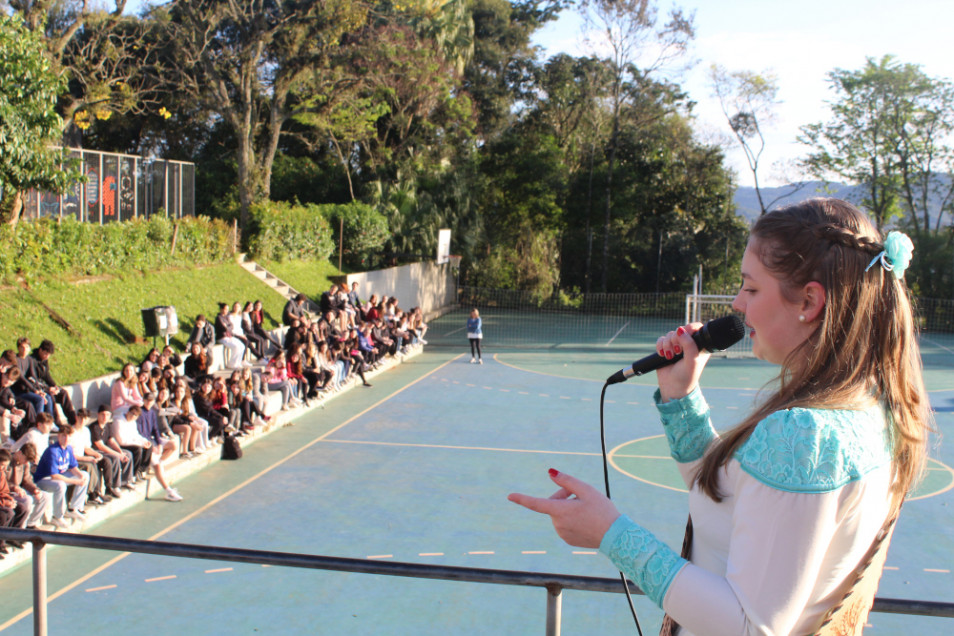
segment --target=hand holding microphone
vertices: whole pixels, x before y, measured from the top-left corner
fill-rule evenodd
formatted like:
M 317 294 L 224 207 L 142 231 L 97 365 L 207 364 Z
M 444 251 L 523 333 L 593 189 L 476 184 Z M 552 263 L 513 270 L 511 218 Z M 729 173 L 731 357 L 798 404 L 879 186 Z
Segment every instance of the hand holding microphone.
M 712 351 L 723 350 L 731 346 L 743 338 L 745 334 L 744 322 L 734 314 L 709 321 L 690 336 L 701 351 Z M 670 358 L 654 353 L 639 360 L 609 377 L 605 383 L 613 384 L 625 381 L 631 377 L 651 372 L 666 366 L 674 364 L 683 358 L 682 352 L 675 354 Z

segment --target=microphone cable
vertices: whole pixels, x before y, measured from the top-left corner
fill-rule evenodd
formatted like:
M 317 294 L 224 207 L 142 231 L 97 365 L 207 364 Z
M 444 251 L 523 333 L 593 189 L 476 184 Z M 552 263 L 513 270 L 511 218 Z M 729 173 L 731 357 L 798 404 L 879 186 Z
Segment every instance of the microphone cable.
M 605 492 L 606 496 L 611 499 L 609 480 L 608 461 L 608 457 L 606 447 L 606 442 L 604 412 L 605 394 L 610 383 L 606 382 L 603 386 L 600 399 L 600 436 L 602 455 Z M 623 587 L 639 636 L 643 636 L 627 580 L 624 574 L 620 571 L 620 577 Z

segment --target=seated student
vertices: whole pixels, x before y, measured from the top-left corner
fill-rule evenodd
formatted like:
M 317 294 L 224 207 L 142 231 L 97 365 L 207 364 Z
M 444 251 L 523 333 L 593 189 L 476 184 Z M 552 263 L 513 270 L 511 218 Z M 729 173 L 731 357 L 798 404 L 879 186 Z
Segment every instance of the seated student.
M 299 319 L 306 314 L 305 303 L 307 299 L 304 294 L 300 293 L 287 302 L 283 310 L 282 319 L 284 325 L 291 326 L 293 319 Z
M 279 350 L 267 364 L 263 376 L 263 381 L 270 391 L 280 391 L 282 396 L 282 405 L 281 410 L 285 411 L 292 407 L 296 406 L 300 403 L 297 397 L 294 393 L 296 386 L 290 379 L 287 372 L 287 364 L 284 351 Z
M 111 480 L 106 480 L 105 490 L 108 495 L 114 498 L 121 497 L 121 489 L 132 489 L 134 480 L 134 465 L 132 453 L 124 450 L 111 437 L 109 433 L 111 417 L 111 413 L 106 405 L 101 405 L 98 410 L 96 420 L 88 425 L 92 447 L 103 456 L 104 465 L 109 463 L 109 467 L 104 469 L 104 475 L 108 472 L 111 476 Z
M 53 495 L 52 524 L 61 530 L 69 527 L 64 518 L 85 521 L 84 511 L 87 494 L 88 483 L 86 474 L 81 471 L 69 445 L 69 437 L 73 431 L 71 426 L 64 424 L 59 429 L 55 442 L 46 449 L 40 458 L 33 474 L 34 481 L 39 488 Z M 73 492 L 67 509 L 66 497 L 68 486 L 73 486 Z
M 367 363 L 361 350 L 360 349 L 357 335 L 352 335 L 345 343 L 345 351 L 350 356 L 351 362 L 351 367 L 352 371 L 356 372 L 361 379 L 363 386 L 368 387 L 372 386 L 366 379 L 364 373 L 367 367 Z
M 230 413 L 238 413 L 238 420 L 235 426 L 239 431 L 239 434 L 251 432 L 254 428 L 256 424 L 255 418 L 257 415 L 259 423 L 264 424 L 268 421 L 264 413 L 257 407 L 252 399 L 243 393 L 240 379 L 230 379 L 227 385 L 228 402 Z
M 425 338 L 425 335 L 428 329 L 428 326 L 424 319 L 422 310 L 420 306 L 419 306 L 412 309 L 410 319 L 410 326 L 416 333 L 416 340 L 418 341 L 423 345 L 427 345 L 428 343 Z
M 277 347 L 281 347 L 281 342 L 266 330 L 264 324 L 264 318 L 263 305 L 260 300 L 256 300 L 253 305 L 253 309 L 250 313 L 250 317 L 253 327 L 253 331 L 259 336 L 269 341 Z
M 213 326 L 209 324 L 206 318 L 203 314 L 198 314 L 195 323 L 187 343 L 187 348 L 191 351 L 193 343 L 198 343 L 204 350 L 208 360 L 212 360 L 212 347 L 215 343 L 215 331 Z
M 163 387 L 157 393 L 155 410 L 157 414 L 157 421 L 161 436 L 168 438 L 177 438 L 181 458 L 190 446 L 192 434 L 192 428 L 187 424 L 175 424 L 175 416 L 179 414 L 179 409 L 173 406 L 170 389 Z
M 172 488 L 165 474 L 164 463 L 176 453 L 177 443 L 171 439 L 163 438 L 160 434 L 158 423 L 158 410 L 156 406 L 157 394 L 150 393 L 145 396 L 145 401 L 142 411 L 136 423 L 140 436 L 151 444 L 152 451 L 150 455 L 149 461 L 155 473 L 157 480 L 165 491 L 165 500 L 175 502 L 182 501 L 182 497 L 175 488 Z
M 0 444 L 13 443 L 21 434 L 21 423 L 29 424 L 24 421 L 27 412 L 17 407 L 16 400 L 11 387 L 19 375 L 19 369 L 13 368 L 0 374 Z
M 217 342 L 225 347 L 226 351 L 226 359 L 225 367 L 231 369 L 240 368 L 245 365 L 244 358 L 246 348 L 245 343 L 234 334 L 228 303 L 219 303 L 219 314 L 216 316 L 215 327 L 214 326 Z
M 139 406 L 132 406 L 121 416 L 114 416 L 109 428 L 108 434 L 111 440 L 116 442 L 122 450 L 127 451 L 132 454 L 134 470 L 134 483 L 144 479 L 150 465 L 151 443 L 140 435 L 137 425 L 137 421 L 141 414 L 143 408 Z
M 182 360 L 179 354 L 174 351 L 170 345 L 165 345 L 161 351 L 159 360 L 157 364 L 163 370 L 167 365 L 171 365 L 173 368 L 177 368 L 182 364 Z
M 241 309 L 240 315 L 241 328 L 244 335 L 247 340 L 247 345 L 252 353 L 260 360 L 265 358 L 270 342 L 267 336 L 264 336 L 256 332 L 252 319 L 252 313 L 254 309 L 254 304 L 248 301 Z M 239 303 L 236 303 L 235 307 L 239 308 Z
M 225 432 L 230 432 L 239 430 L 241 425 L 241 413 L 235 410 L 230 409 L 230 398 L 225 381 L 221 378 L 213 378 L 211 397 L 213 407 L 218 413 L 222 415 L 226 422 Z M 237 373 L 240 371 L 236 369 L 233 373 Z
M 349 351 L 345 341 L 336 341 L 330 347 L 335 366 L 335 381 L 334 390 L 339 391 L 344 387 L 346 382 L 350 380 L 350 374 L 352 363 Z
M 204 420 L 208 423 L 208 435 L 209 439 L 213 439 L 222 436 L 226 428 L 227 422 L 226 418 L 214 408 L 212 392 L 213 382 L 212 376 L 206 376 L 199 379 L 197 391 L 192 396 L 192 400 L 196 415 Z
M 28 355 L 30 348 L 30 342 L 28 338 L 22 337 L 17 340 L 17 352 L 15 356 L 15 362 L 20 373 L 19 379 L 13 385 L 13 392 L 17 397 L 30 403 L 37 414 L 44 412 L 48 413 L 56 419 L 57 415 L 55 411 L 52 396 L 46 394 L 36 381 L 36 372 L 34 359 Z
M 317 351 L 314 362 L 314 367 L 321 376 L 319 383 L 319 390 L 325 391 L 329 390 L 337 385 L 337 380 L 336 375 L 338 371 L 335 361 L 331 353 L 328 342 L 323 340 L 319 342 Z
M 251 368 L 245 368 L 239 371 L 238 381 L 240 385 L 243 397 L 250 399 L 258 411 L 262 413 L 262 418 L 267 422 L 271 418 L 264 414 L 266 405 L 262 389 L 262 375 L 258 373 L 253 372 Z M 233 373 L 233 380 L 235 378 Z
M 364 359 L 366 370 L 378 366 L 380 351 L 376 345 L 371 334 L 371 323 L 366 323 L 363 327 L 357 330 L 357 337 L 358 347 Z
M 14 498 L 23 505 L 27 512 L 19 527 L 33 530 L 43 524 L 49 508 L 51 500 L 50 494 L 37 488 L 32 478 L 31 467 L 38 459 L 36 449 L 32 443 L 26 443 L 18 450 L 12 453 L 12 461 L 8 473 L 8 480 Z
M 145 371 L 140 370 L 137 376 L 137 387 L 140 395 L 144 397 L 146 393 L 157 391 L 156 383 L 151 372 Z
M 55 351 L 55 345 L 49 340 L 45 340 L 30 354 L 34 359 L 37 380 L 40 384 L 53 399 L 55 403 L 59 404 L 69 424 L 75 424 L 76 418 L 76 413 L 68 392 L 58 385 L 52 377 L 50 371 L 49 362 Z
M 190 354 L 186 359 L 184 365 L 184 375 L 193 387 L 197 386 L 198 379 L 209 374 L 210 358 L 207 357 L 206 351 L 197 343 L 192 343 L 191 347 Z
M 123 416 L 127 410 L 133 406 L 141 406 L 143 402 L 142 395 L 139 390 L 138 377 L 134 364 L 128 363 L 123 366 L 119 377 L 112 383 L 111 392 L 110 410 L 114 418 Z
M 376 294 L 372 294 L 370 298 L 363 308 L 363 312 L 365 317 L 365 321 L 373 321 L 380 317 L 381 317 L 378 307 L 378 297 Z
M 204 453 L 211 448 L 208 432 L 209 428 L 208 421 L 197 416 L 191 392 L 184 379 L 180 379 L 176 384 L 170 400 L 169 409 L 177 411 L 172 420 L 173 431 L 178 431 L 182 425 L 190 427 L 191 435 L 180 448 L 180 458 L 190 458 L 196 454 Z
M 20 528 L 27 515 L 27 508 L 14 498 L 8 479 L 8 471 L 12 461 L 12 456 L 8 450 L 0 449 L 0 526 Z M 0 539 L 0 559 L 10 552 L 5 540 Z M 17 547 L 23 547 L 18 542 Z
M 47 413 L 40 413 L 37 417 L 36 422 L 36 426 L 27 430 L 20 438 L 8 446 L 8 450 L 15 452 L 28 443 L 33 444 L 37 451 L 38 455 L 42 456 L 43 452 L 48 448 L 51 442 L 51 432 L 54 426 L 52 416 Z
M 316 397 L 317 393 L 314 388 L 314 384 L 318 379 L 317 374 L 311 373 L 307 374 L 302 359 L 299 348 L 295 348 L 288 354 L 286 366 L 288 378 L 291 382 L 295 383 L 297 396 L 299 396 L 308 404 L 312 398 Z
M 362 304 L 359 298 L 358 291 L 359 285 L 357 281 L 351 283 L 351 289 L 348 293 L 348 301 L 353 308 L 355 309 L 361 319 L 364 320 Z
M 87 409 L 80 409 L 74 430 L 69 440 L 69 444 L 80 468 L 88 475 L 87 503 L 98 505 L 104 504 L 112 498 L 109 494 L 103 492 L 104 486 L 112 481 L 111 465 L 103 459 L 103 455 L 93 448 L 90 434 L 86 425 L 90 419 Z M 108 477 L 100 464 L 109 472 Z
M 141 372 L 151 372 L 153 368 L 155 368 L 159 362 L 160 356 L 161 354 L 157 348 L 153 347 L 149 351 L 139 366 Z
M 320 310 L 322 314 L 326 314 L 330 311 L 335 313 L 337 315 L 339 309 L 338 292 L 338 284 L 332 284 L 328 291 L 322 293 L 319 299 Z

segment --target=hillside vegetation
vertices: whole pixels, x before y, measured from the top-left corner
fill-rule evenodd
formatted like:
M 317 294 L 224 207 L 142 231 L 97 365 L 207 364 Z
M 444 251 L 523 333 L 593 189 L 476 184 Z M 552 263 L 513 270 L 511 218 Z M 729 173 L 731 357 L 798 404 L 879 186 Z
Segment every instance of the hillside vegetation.
M 161 305 L 175 305 L 179 321 L 179 333 L 169 341 L 177 351 L 182 351 L 198 312 L 214 317 L 218 303 L 260 299 L 263 303 L 267 329 L 280 323 L 285 299 L 233 262 L 194 268 L 168 269 L 146 273 L 131 272 L 119 277 L 100 277 L 75 281 L 49 280 L 26 287 L 7 287 L 0 289 L 0 349 L 14 349 L 18 337 L 27 335 L 35 348 L 44 338 L 53 341 L 57 348 L 51 366 L 53 377 L 62 385 L 118 371 L 125 362 L 139 363 L 154 343 L 151 337 L 145 340 L 141 309 Z M 313 280 L 315 286 L 326 289 L 330 283 L 325 276 L 338 271 L 328 264 L 298 262 L 295 267 L 300 276 L 289 277 Z

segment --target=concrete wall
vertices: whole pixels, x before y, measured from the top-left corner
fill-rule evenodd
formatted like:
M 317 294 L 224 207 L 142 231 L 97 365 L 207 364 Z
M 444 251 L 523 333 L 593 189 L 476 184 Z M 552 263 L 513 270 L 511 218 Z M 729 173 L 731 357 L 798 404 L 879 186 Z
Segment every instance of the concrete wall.
M 456 276 L 450 264 L 437 264 L 434 260 L 381 270 L 347 275 L 348 291 L 354 281 L 359 283 L 359 297 L 365 302 L 372 294 L 392 296 L 397 298 L 400 307 L 406 311 L 419 305 L 427 319 L 439 313 L 443 308 L 456 303 Z

